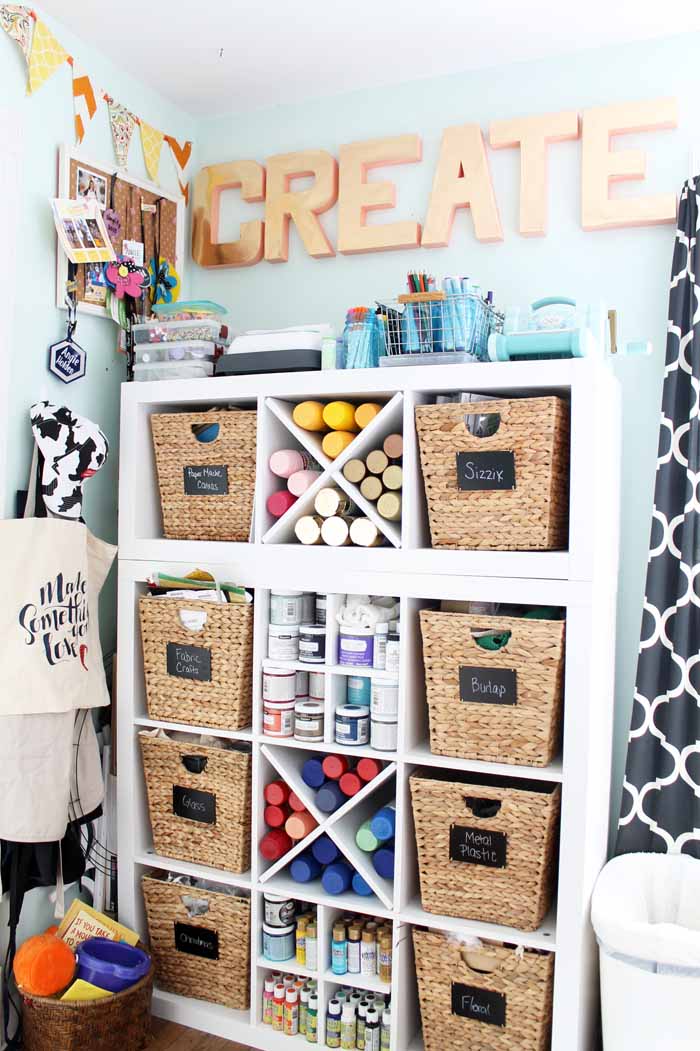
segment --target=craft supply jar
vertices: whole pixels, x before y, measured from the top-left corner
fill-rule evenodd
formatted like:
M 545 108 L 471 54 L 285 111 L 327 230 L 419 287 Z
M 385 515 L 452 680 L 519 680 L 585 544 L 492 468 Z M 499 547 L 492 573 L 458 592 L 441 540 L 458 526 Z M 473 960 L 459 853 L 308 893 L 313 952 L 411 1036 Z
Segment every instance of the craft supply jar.
M 299 660 L 305 663 L 325 663 L 326 638 L 326 626 L 317 624 L 304 624 L 299 630 Z
M 294 712 L 295 719 L 294 724 L 294 736 L 297 740 L 309 742 L 322 742 L 324 738 L 324 702 L 317 700 L 302 700 L 296 702 Z
M 315 605 L 315 622 L 319 624 L 326 624 L 327 610 L 327 594 L 316 594 Z
M 263 700 L 277 703 L 294 701 L 297 695 L 296 690 L 296 674 L 294 669 L 283 666 L 270 661 L 263 661 Z
M 325 696 L 325 673 L 316 671 L 308 671 L 308 695 L 310 699 L 322 700 Z
M 290 702 L 279 702 L 263 701 L 263 733 L 267 736 L 289 738 L 294 736 L 294 711 L 296 702 L 293 698 Z
M 268 656 L 271 660 L 282 661 L 295 661 L 299 659 L 299 625 L 288 625 L 282 626 L 270 624 L 268 631 Z
M 270 591 L 270 625 L 299 625 L 303 621 L 304 593 L 300 591 Z
M 370 735 L 370 718 L 368 708 L 354 705 L 345 705 L 337 708 L 335 715 L 335 740 L 337 744 L 354 745 L 363 745 L 368 743 Z
M 347 693 L 347 704 L 352 705 L 359 705 L 369 707 L 371 700 L 371 679 L 367 676 L 348 676 L 346 689 Z
M 355 666 L 372 667 L 373 661 L 374 628 L 347 627 L 340 625 L 338 644 L 338 664 L 348 666 Z
M 307 698 L 309 695 L 309 673 L 303 670 L 297 669 L 295 676 L 295 695 L 297 700 Z
M 391 676 L 379 675 L 371 677 L 371 715 L 373 719 L 378 716 L 384 717 L 388 716 L 396 718 L 398 711 L 398 680 Z
M 263 957 L 273 962 L 283 962 L 296 957 L 296 928 L 294 922 L 284 927 L 278 927 L 263 923 L 262 927 Z
M 294 922 L 296 908 L 295 901 L 285 896 L 281 896 L 269 894 L 264 894 L 264 923 L 270 927 L 281 928 L 288 926 Z
M 304 592 L 302 598 L 302 615 L 300 624 L 317 623 L 316 612 L 316 596 L 315 592 Z
M 396 751 L 398 744 L 398 725 L 396 715 L 372 715 L 371 722 L 371 736 L 370 740 L 372 748 L 383 751 Z
M 397 675 L 399 671 L 400 661 L 400 628 L 395 631 L 390 631 L 387 639 L 385 661 L 385 672 Z

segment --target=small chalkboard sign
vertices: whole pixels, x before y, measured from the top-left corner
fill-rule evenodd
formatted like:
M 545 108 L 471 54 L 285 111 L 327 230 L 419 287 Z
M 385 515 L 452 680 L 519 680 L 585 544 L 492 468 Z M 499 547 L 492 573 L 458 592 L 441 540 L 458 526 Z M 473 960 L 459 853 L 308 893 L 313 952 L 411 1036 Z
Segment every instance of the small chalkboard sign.
M 460 700 L 466 703 L 481 703 L 507 705 L 517 705 L 517 673 L 514 669 L 480 667 L 476 666 L 459 666 Z
M 459 489 L 464 491 L 505 490 L 512 490 L 516 488 L 514 452 L 510 451 L 486 451 L 482 452 L 456 452 L 457 477 Z
M 202 958 L 213 960 L 219 959 L 219 939 L 218 932 L 211 930 L 181 923 L 175 921 L 174 930 L 175 947 L 177 951 Z
M 501 832 L 493 831 L 488 831 L 482 828 L 452 825 L 450 829 L 450 860 L 492 868 L 505 868 L 507 864 L 507 835 Z
M 166 661 L 167 673 L 175 677 L 206 682 L 210 682 L 212 678 L 211 661 L 211 652 L 208 648 L 190 646 L 169 642 L 166 648 Z
M 228 476 L 228 469 L 226 465 L 204 465 L 200 466 L 187 466 L 183 467 L 184 477 L 184 495 L 207 496 L 228 495 L 229 491 Z
M 216 824 L 216 795 L 186 787 L 173 785 L 172 792 L 172 808 L 175 815 L 200 823 L 209 824 Z
M 505 994 L 490 990 L 453 982 L 451 990 L 452 1013 L 458 1016 L 501 1027 L 506 1027 L 506 998 Z

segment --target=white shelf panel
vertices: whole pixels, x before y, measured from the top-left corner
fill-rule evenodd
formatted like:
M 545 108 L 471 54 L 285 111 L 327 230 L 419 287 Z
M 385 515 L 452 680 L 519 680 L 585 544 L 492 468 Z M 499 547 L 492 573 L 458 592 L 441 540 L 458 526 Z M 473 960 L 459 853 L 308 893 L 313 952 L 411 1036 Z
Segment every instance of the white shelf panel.
M 408 750 L 403 757 L 406 763 L 443 768 L 476 773 L 560 783 L 563 779 L 563 769 L 561 756 L 547 767 L 534 767 L 522 765 L 486 762 L 432 754 L 428 744 L 424 742 Z
M 393 918 L 393 913 L 382 904 L 376 895 L 364 897 L 350 892 L 338 895 L 330 895 L 326 893 L 320 880 L 299 884 L 283 873 L 262 885 L 257 889 L 270 893 L 284 895 L 317 904 L 325 905 L 348 913 L 357 912 L 387 919 Z
M 301 977 L 314 978 L 319 979 L 319 972 L 318 968 L 312 970 L 297 963 L 295 958 L 283 961 L 272 961 L 259 954 L 257 958 L 257 966 L 268 971 L 274 971 L 278 970 L 284 973 L 293 974 Z
M 134 719 L 134 724 L 140 728 L 151 729 L 163 729 L 167 731 L 180 731 L 206 735 L 235 740 L 253 742 L 253 728 L 235 731 L 218 729 L 179 723 L 174 723 L 140 717 Z
M 152 867 L 175 872 L 178 874 L 207 880 L 244 889 L 251 889 L 251 872 L 236 874 L 203 865 L 170 858 L 151 852 L 146 852 L 135 855 L 134 860 L 135 864 L 145 867 Z
M 427 927 L 437 930 L 522 945 L 526 947 L 556 952 L 556 920 L 554 912 L 548 915 L 540 928 L 533 932 L 524 932 L 507 926 L 440 915 L 430 913 L 423 909 L 419 896 L 410 902 L 400 913 L 400 921 L 414 925 Z
M 323 973 L 323 978 L 328 984 L 346 985 L 350 985 L 356 988 L 371 991 L 382 993 L 388 996 L 391 992 L 391 984 L 381 981 L 377 975 L 373 975 L 359 974 L 347 972 L 343 975 L 337 975 L 330 968 Z
M 260 733 L 256 739 L 261 744 L 333 754 L 341 754 L 358 757 L 371 757 L 384 762 L 392 762 L 396 760 L 397 753 L 374 749 L 369 746 L 342 745 L 331 742 L 325 742 L 311 743 L 303 741 L 299 741 L 294 738 L 272 738 Z
M 250 1014 L 248 1010 L 242 1011 L 234 1010 L 212 1002 L 180 996 L 155 987 L 153 991 L 152 1011 L 155 1016 L 175 1022 L 181 1025 L 196 1028 L 216 1036 L 227 1038 L 240 1027 L 250 1028 Z

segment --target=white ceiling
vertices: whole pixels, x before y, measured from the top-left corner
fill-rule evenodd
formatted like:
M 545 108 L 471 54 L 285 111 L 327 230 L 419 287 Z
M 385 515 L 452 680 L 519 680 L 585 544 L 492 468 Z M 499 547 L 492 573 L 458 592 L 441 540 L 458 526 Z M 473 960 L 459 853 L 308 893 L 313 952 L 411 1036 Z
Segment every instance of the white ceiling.
M 72 0 L 42 0 L 42 7 L 127 70 L 181 108 L 200 117 L 300 101 L 319 96 L 544 57 L 623 42 L 673 35 L 700 29 L 700 4 L 679 0 L 511 0 L 305 0 L 172 0 L 159 3 L 123 0 L 113 5 Z

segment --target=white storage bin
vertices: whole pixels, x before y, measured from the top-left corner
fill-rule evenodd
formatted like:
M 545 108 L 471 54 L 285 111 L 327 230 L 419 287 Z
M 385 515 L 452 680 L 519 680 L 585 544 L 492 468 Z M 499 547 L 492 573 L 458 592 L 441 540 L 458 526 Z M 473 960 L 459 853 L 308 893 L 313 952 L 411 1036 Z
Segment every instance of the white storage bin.
M 182 379 L 193 379 L 213 376 L 214 366 L 211 360 L 186 360 L 184 361 L 159 361 L 148 363 L 137 363 L 134 367 L 134 380 L 142 382 L 157 380 Z
M 215 318 L 204 318 L 170 321 L 154 319 L 144 323 L 132 325 L 135 344 L 203 341 L 208 341 L 220 346 L 229 346 L 233 334 L 228 325 Z
M 158 362 L 213 361 L 216 356 L 216 346 L 210 342 L 198 341 L 183 341 L 158 344 L 137 344 L 134 348 L 137 363 L 150 364 Z
M 700 861 L 686 855 L 632 854 L 616 858 L 605 867 L 597 883 L 592 900 L 592 920 L 599 943 L 604 1051 L 698 1051 L 697 1005 L 700 994 Z

